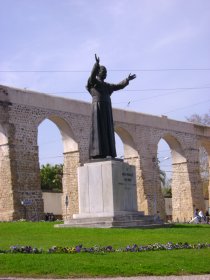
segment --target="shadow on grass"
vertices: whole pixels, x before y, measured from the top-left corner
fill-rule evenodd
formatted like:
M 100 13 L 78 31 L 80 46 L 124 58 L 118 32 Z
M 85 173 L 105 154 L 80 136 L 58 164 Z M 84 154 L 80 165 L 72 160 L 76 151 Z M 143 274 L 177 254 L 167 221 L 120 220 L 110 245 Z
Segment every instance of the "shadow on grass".
M 186 223 L 188 224 L 175 224 L 171 227 L 174 228 L 206 228 L 210 229 L 210 224 L 190 224 Z
M 162 225 L 164 226 L 154 227 L 155 228 L 150 227 L 152 228 L 148 227 L 147 228 L 139 227 L 129 227 L 131 228 L 127 227 L 126 227 L 122 229 L 131 230 L 140 230 L 147 231 L 148 229 L 150 230 L 154 230 L 167 229 L 171 228 L 169 229 L 184 228 L 186 229 L 191 228 L 202 228 L 209 229 L 210 231 L 210 224 L 188 224 L 190 223 L 182 224 L 175 223 L 173 224 L 173 223 L 166 226 Z

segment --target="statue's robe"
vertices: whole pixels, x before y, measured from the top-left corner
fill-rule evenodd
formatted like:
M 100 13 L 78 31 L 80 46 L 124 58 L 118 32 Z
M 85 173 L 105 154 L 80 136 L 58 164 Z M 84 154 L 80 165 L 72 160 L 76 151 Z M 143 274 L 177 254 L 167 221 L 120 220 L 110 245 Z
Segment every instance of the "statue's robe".
M 95 63 L 90 76 L 86 87 L 90 93 L 92 97 L 92 123 L 90 136 L 89 149 L 89 158 L 97 158 L 116 157 L 115 139 L 111 100 L 110 95 L 115 91 L 122 89 L 127 86 L 129 82 L 127 78 L 118 84 L 110 84 L 105 82 L 98 79 L 97 75 L 100 67 L 98 63 Z

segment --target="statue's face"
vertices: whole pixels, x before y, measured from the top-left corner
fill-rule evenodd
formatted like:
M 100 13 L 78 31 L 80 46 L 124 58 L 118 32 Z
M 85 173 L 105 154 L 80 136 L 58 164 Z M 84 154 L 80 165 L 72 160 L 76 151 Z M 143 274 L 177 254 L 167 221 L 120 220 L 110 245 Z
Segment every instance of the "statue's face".
M 102 80 L 104 80 L 107 76 L 107 71 L 105 67 L 104 66 L 100 66 L 99 73 L 98 72 L 98 77 Z

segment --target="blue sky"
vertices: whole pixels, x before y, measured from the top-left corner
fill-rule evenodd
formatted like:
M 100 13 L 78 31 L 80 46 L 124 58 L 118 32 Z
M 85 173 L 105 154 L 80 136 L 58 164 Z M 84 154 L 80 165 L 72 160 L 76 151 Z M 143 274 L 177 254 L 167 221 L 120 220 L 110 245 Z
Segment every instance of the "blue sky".
M 137 79 L 131 81 L 129 87 L 122 91 L 113 94 L 112 101 L 114 107 L 155 115 L 166 115 L 170 118 L 185 121 L 186 117 L 196 113 L 201 114 L 208 113 L 210 105 L 210 0 L 79 0 L 0 0 L 1 15 L 0 20 L 0 84 L 42 92 L 90 102 L 91 98 L 85 89 L 85 85 L 93 64 L 95 52 L 100 58 L 101 64 L 105 65 L 108 70 L 107 82 L 118 82 L 125 78 L 130 72 L 137 74 Z M 54 141 L 55 147 L 50 149 L 50 155 L 54 155 L 58 149 L 56 145 L 57 139 L 54 133 L 49 137 L 49 130 L 54 130 L 47 122 L 43 129 L 41 143 L 48 143 L 43 150 L 47 150 L 49 143 Z

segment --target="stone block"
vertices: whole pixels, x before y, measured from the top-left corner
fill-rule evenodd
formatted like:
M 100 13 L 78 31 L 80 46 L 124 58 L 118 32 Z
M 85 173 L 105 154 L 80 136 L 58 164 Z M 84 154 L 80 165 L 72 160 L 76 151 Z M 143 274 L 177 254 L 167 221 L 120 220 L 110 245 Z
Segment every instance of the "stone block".
M 74 214 L 73 218 L 96 217 L 115 216 L 127 212 L 137 211 L 137 201 L 136 182 L 135 167 L 122 161 L 114 160 L 103 160 L 105 161 L 100 161 L 85 163 L 84 166 L 78 168 L 79 199 L 79 214 Z

